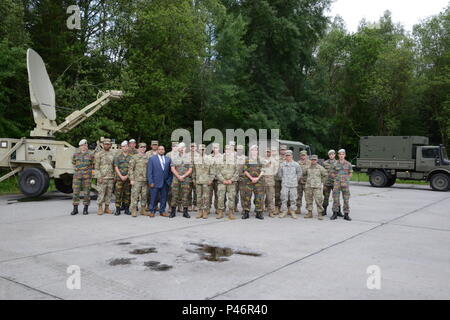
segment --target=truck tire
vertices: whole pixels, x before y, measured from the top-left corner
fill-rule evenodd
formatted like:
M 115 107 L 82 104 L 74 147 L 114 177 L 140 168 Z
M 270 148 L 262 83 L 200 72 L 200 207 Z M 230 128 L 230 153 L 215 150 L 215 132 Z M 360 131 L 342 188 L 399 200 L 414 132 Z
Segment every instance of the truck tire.
M 388 178 L 386 174 L 383 171 L 379 170 L 375 170 L 370 174 L 369 181 L 371 185 L 371 186 L 379 188 L 386 187 L 388 184 Z
M 32 197 L 37 197 L 45 193 L 49 186 L 49 177 L 47 173 L 43 170 L 39 168 L 27 168 L 20 174 L 19 179 L 19 187 L 22 193 L 27 196 Z
M 396 182 L 396 178 L 395 176 L 391 176 L 388 180 L 387 187 L 389 187 L 393 186 Z
M 449 190 L 450 186 L 450 178 L 447 174 L 441 173 L 437 173 L 432 176 L 430 180 L 430 185 L 433 190 L 438 191 L 445 191 Z
M 72 183 L 72 179 L 71 178 L 69 179 L 55 178 L 55 186 L 57 190 L 63 193 L 68 194 L 73 193 Z

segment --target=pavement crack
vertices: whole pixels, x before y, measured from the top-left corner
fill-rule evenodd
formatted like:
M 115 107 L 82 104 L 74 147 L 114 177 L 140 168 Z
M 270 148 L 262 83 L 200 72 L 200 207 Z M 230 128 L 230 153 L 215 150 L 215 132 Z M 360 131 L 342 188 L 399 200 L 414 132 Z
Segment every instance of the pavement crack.
M 0 276 L 0 279 L 2 279 L 24 287 L 26 288 L 40 293 L 58 300 L 65 300 L 62 298 L 57 296 L 39 289 L 35 288 L 25 284 L 4 276 Z

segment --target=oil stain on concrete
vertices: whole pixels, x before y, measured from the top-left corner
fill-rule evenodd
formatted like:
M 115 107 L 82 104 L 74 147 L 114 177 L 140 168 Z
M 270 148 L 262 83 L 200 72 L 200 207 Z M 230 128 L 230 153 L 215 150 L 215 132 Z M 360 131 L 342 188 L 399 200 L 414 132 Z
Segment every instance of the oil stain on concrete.
M 197 247 L 197 248 L 193 250 L 187 249 L 187 251 L 199 254 L 200 259 L 215 262 L 221 262 L 228 261 L 230 256 L 235 255 L 244 255 L 248 256 L 257 257 L 261 256 L 261 253 L 252 252 L 248 251 L 236 250 L 226 247 L 222 247 L 196 243 L 190 243 L 193 245 Z

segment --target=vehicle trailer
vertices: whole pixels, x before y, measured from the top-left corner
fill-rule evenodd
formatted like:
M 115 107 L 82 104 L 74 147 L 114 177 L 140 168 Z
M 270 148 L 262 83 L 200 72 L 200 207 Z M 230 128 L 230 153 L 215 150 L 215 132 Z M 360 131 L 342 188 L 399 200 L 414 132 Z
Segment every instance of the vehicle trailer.
M 356 166 L 360 171 L 368 174 L 370 183 L 373 187 L 388 187 L 394 185 L 397 178 L 407 180 L 417 180 L 428 181 L 432 189 L 436 191 L 446 191 L 450 190 L 450 163 L 444 145 L 430 146 L 428 138 L 419 136 L 366 136 L 360 138 L 360 148 Z

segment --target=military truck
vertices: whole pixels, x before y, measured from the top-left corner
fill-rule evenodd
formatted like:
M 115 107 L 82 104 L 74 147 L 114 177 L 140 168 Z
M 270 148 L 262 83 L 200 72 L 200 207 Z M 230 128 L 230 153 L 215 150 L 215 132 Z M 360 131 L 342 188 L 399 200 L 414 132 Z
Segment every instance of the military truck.
M 373 187 L 388 187 L 394 185 L 397 178 L 407 180 L 420 180 L 429 182 L 432 189 L 438 191 L 446 191 L 450 189 L 450 164 L 444 145 L 430 146 L 428 137 L 419 136 L 366 136 L 360 138 L 360 145 L 359 156 L 357 159 L 357 167 L 360 171 L 368 174 L 370 183 Z
M 292 150 L 293 152 L 293 159 L 297 162 L 300 158 L 300 153 L 302 150 L 306 150 L 309 156 L 310 155 L 312 154 L 310 146 L 298 141 L 278 140 L 277 140 L 280 145 L 286 145 L 288 149 Z
M 74 171 L 71 159 L 77 148 L 64 141 L 58 141 L 54 138 L 56 133 L 66 133 L 80 124 L 112 100 L 120 99 L 124 94 L 120 91 L 113 91 L 99 92 L 96 100 L 82 109 L 74 111 L 60 124 L 56 123 L 55 92 L 46 70 L 43 60 L 33 49 L 27 49 L 27 65 L 32 112 L 36 126 L 30 133 L 30 138 L 13 139 L 9 138 L 0 138 L 0 168 L 10 169 L 10 172 L 0 177 L 0 182 L 14 175 L 19 173 L 19 187 L 23 194 L 34 197 L 39 196 L 46 192 L 51 178 L 55 179 L 55 185 L 58 190 L 65 193 L 72 193 L 72 179 Z

